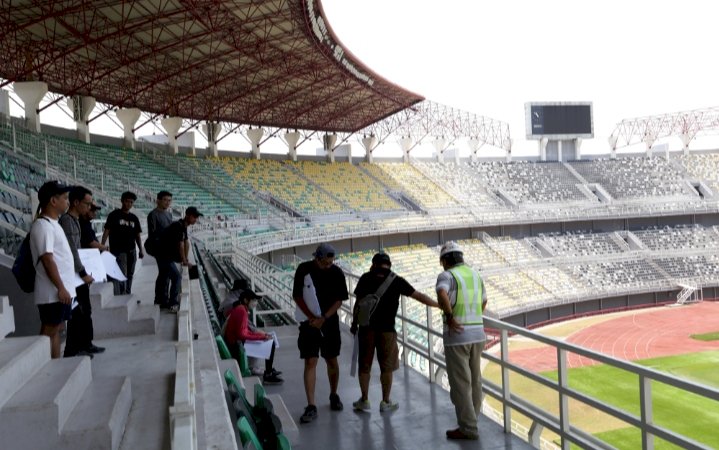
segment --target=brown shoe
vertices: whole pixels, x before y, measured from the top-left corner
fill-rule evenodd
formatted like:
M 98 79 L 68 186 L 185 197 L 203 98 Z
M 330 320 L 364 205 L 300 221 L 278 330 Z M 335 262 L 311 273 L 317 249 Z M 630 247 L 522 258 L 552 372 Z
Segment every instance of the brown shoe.
M 446 431 L 446 438 L 454 440 L 477 440 L 479 436 L 467 434 L 463 432 L 458 428 L 456 429 Z

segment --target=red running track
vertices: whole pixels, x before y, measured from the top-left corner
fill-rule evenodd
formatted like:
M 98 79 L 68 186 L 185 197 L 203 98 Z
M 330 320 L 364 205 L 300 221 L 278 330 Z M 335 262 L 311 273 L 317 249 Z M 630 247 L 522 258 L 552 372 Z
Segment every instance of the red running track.
M 644 310 L 596 324 L 576 332 L 569 336 L 565 341 L 623 360 L 635 360 L 710 350 L 719 350 L 719 341 L 699 341 L 691 338 L 690 335 L 714 332 L 719 332 L 719 302 L 703 302 L 698 304 L 675 307 L 661 307 L 648 312 Z M 556 349 L 551 347 L 510 351 L 510 361 L 535 372 L 557 369 Z M 591 365 L 598 362 L 569 352 L 567 360 L 569 368 Z

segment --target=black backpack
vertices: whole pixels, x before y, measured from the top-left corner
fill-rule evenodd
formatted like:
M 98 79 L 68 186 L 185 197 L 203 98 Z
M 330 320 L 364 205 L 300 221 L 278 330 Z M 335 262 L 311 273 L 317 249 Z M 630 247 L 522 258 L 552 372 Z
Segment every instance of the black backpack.
M 33 262 L 30 244 L 30 232 L 28 232 L 21 244 L 12 267 L 12 272 L 21 290 L 27 293 L 32 293 L 34 289 L 37 262 Z M 41 219 L 48 220 L 42 216 Z

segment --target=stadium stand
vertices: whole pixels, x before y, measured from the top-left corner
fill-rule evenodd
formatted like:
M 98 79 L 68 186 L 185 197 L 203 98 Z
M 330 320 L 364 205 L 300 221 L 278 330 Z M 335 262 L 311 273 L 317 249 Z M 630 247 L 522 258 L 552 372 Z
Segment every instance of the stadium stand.
M 605 255 L 621 253 L 627 249 L 625 244 L 620 243 L 614 233 L 594 233 L 578 231 L 562 235 L 556 234 L 552 235 L 542 234 L 535 240 L 539 245 L 548 250 L 555 256 L 571 257 L 601 255 Z
M 303 215 L 340 213 L 346 212 L 348 208 L 340 203 L 326 192 L 322 190 L 302 176 L 288 164 L 278 161 L 264 159 L 262 160 L 221 157 L 220 163 L 224 170 L 236 180 L 250 184 L 255 191 L 269 195 L 269 200 Z
M 575 186 L 580 183 L 562 163 L 552 162 L 474 162 L 467 164 L 474 170 L 474 176 L 484 185 L 496 190 L 502 190 L 508 194 L 519 204 L 553 203 L 573 201 L 581 201 L 588 202 L 587 197 Z
M 497 202 L 489 192 L 489 186 L 480 179 L 470 165 L 462 164 L 431 162 L 422 162 L 416 161 L 413 163 L 416 168 L 424 173 L 431 179 L 441 183 L 454 197 L 464 204 L 476 208 L 484 208 L 496 206 Z
M 658 229 L 648 229 L 633 232 L 641 241 L 646 246 L 653 251 L 670 250 L 711 249 L 719 249 L 719 236 L 714 228 L 709 228 L 696 225 L 694 226 L 666 227 Z
M 686 183 L 678 170 L 662 158 L 636 157 L 628 157 L 611 160 L 600 159 L 589 161 L 575 161 L 568 163 L 588 182 L 601 184 L 614 199 L 639 199 L 652 197 L 677 198 L 688 200 L 698 200 L 698 196 Z
M 401 190 L 425 209 L 440 208 L 438 209 L 458 207 L 457 201 L 435 183 L 410 164 L 396 163 L 377 163 L 377 165 L 382 171 L 381 179 L 390 178 L 393 182 L 393 184 L 399 186 Z
M 333 163 L 306 161 L 287 162 L 287 164 L 293 166 L 309 180 L 319 186 L 356 211 L 368 212 L 379 211 L 396 211 L 404 209 L 384 193 L 384 187 L 353 165 L 345 162 Z
M 719 195 L 719 177 L 716 176 L 719 172 L 719 154 L 713 153 L 709 154 L 692 154 L 679 156 L 679 160 L 689 174 L 695 178 L 706 182 L 713 191 L 714 195 Z

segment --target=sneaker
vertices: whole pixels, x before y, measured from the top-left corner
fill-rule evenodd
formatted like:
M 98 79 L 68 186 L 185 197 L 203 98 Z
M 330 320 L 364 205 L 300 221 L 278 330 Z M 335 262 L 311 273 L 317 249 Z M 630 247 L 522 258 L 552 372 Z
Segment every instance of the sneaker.
M 330 406 L 331 410 L 335 411 L 339 411 L 343 410 L 343 404 L 340 399 L 340 397 L 336 394 L 330 394 Z
M 317 409 L 315 405 L 308 405 L 305 409 L 305 410 L 303 414 L 300 418 L 300 423 L 309 423 L 316 419 L 318 415 L 318 413 Z
M 284 380 L 277 375 L 272 373 L 268 373 L 263 375 L 263 384 L 273 385 L 282 384 Z
M 105 352 L 105 348 L 104 347 L 100 347 L 93 344 L 92 344 L 87 348 L 84 350 L 86 351 L 93 354 L 101 353 Z
M 82 350 L 75 353 L 71 353 L 65 352 L 63 355 L 64 358 L 66 358 L 78 356 L 88 356 L 92 360 L 94 356 L 93 353 L 83 350 Z
M 467 434 L 463 432 L 458 428 L 456 429 L 446 431 L 446 438 L 453 440 L 477 440 L 479 436 L 475 435 Z
M 372 408 L 371 407 L 369 400 L 362 400 L 362 398 L 360 398 L 360 399 L 354 402 L 353 401 L 353 406 L 354 410 L 359 411 L 368 411 Z
M 273 368 L 271 371 L 271 374 L 279 376 L 280 374 L 281 376 L 283 372 L 281 371 L 277 371 L 277 370 Z
M 395 411 L 399 408 L 399 404 L 395 402 L 389 401 L 387 402 L 383 400 L 380 403 L 380 412 L 384 412 Z

